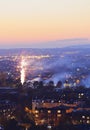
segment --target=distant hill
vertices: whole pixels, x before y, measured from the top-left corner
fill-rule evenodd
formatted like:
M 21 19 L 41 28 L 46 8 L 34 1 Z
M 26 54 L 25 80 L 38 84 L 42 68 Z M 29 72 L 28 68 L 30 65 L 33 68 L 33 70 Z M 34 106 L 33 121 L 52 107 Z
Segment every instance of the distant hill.
M 50 54 L 57 53 L 58 55 L 59 52 L 72 51 L 82 51 L 80 52 L 85 51 L 89 52 L 90 50 L 90 44 L 85 44 L 87 45 L 83 44 L 85 45 L 76 45 L 64 47 L 58 48 L 19 48 L 5 49 L 0 49 L 0 55 L 3 56 L 7 55 L 8 56 L 15 55 L 28 54 L 33 55 L 34 54 L 38 55 L 43 54 Z

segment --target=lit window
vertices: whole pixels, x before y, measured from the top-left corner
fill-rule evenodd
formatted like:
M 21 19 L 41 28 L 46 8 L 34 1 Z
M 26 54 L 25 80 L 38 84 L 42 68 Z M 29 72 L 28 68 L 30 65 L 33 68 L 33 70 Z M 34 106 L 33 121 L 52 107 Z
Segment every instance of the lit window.
M 7 110 L 10 111 L 10 109 Z
M 89 120 L 87 120 L 87 124 L 89 124 L 90 122 Z
M 49 109 L 48 111 L 49 115 L 51 112 Z
M 42 103 L 44 103 L 44 100 L 42 100 Z
M 61 114 L 57 114 L 57 117 L 61 117 Z
M 10 117 L 10 114 L 7 116 Z
M 85 116 L 82 116 L 83 119 L 85 119 Z
M 39 117 L 36 113 L 35 117 Z
M 58 110 L 57 113 L 61 113 L 61 110 Z
M 37 121 L 35 124 L 38 125 Z
M 15 116 L 12 116 L 11 119 L 15 119 Z
M 3 112 L 7 111 L 5 110 L 4 108 Z
M 37 111 L 36 109 L 35 113 L 39 113 L 38 109 Z
M 51 103 L 54 103 L 54 100 L 52 100 Z
M 85 94 L 81 93 L 82 96 Z
M 80 123 L 82 123 L 82 120 L 80 120 Z
M 81 96 L 77 97 L 80 98 L 81 98 Z
M 49 126 L 46 127 L 49 129 L 51 129 L 53 127 L 49 125 Z

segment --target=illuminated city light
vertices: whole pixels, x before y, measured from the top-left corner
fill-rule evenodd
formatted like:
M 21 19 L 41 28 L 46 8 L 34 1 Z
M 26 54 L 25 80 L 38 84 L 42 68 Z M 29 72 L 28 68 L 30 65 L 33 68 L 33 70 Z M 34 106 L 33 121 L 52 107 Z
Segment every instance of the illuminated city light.
M 53 127 L 50 125 L 48 125 L 47 128 L 50 129 Z
M 77 78 L 76 83 L 79 84 L 80 82 L 79 78 L 78 80 Z
M 40 55 L 36 56 L 38 55 L 35 55 L 31 56 L 26 56 L 30 59 L 38 59 L 39 60 L 45 58 L 50 58 L 50 56 L 48 55 Z

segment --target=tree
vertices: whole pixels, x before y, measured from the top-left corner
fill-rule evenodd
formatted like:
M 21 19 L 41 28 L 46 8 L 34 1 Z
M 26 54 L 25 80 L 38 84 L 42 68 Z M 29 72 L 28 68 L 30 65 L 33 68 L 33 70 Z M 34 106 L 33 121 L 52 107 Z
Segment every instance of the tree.
M 57 88 L 61 88 L 62 86 L 62 81 L 58 81 L 56 86 Z
M 54 81 L 49 81 L 49 82 L 48 86 L 53 87 L 54 87 Z
M 5 130 L 13 130 L 11 129 L 16 130 L 20 130 L 20 126 L 19 128 L 18 123 L 15 119 L 11 119 L 7 121 L 6 125 Z

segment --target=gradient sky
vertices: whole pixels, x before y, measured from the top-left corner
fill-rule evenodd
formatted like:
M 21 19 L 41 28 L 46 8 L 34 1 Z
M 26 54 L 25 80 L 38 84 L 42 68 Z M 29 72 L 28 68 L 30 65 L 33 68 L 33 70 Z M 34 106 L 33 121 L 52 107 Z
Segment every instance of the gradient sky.
M 55 41 L 59 40 L 63 42 L 63 40 L 68 39 L 72 39 L 72 42 L 74 38 L 74 40 L 73 44 L 75 44 L 75 39 L 79 38 L 79 42 L 89 43 L 90 39 L 90 0 L 0 0 L 0 47 L 4 48 L 13 47 L 37 47 L 39 46 L 44 47 L 42 46 L 47 47 L 53 44 L 55 44 L 55 42 L 49 44 L 49 41 Z M 63 43 L 65 44 L 72 44 L 67 40 L 68 41 Z M 61 42 L 56 46 L 60 46 Z

